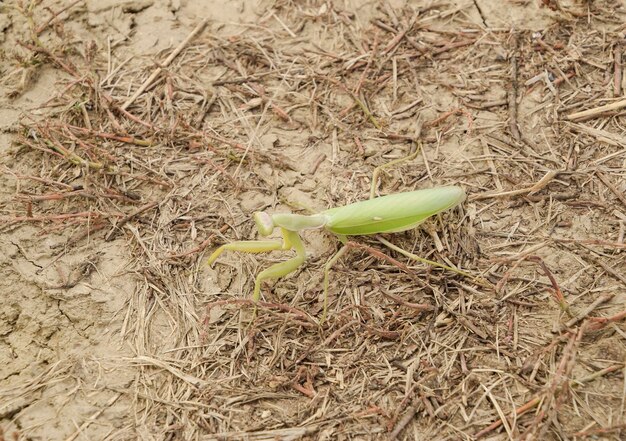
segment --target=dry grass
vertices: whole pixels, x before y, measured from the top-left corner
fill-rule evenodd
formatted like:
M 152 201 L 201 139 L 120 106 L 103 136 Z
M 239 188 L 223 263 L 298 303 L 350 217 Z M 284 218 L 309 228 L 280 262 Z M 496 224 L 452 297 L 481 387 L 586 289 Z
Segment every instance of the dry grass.
M 44 118 L 26 118 L 7 172 L 19 183 L 15 197 L 2 205 L 2 231 L 8 234 L 31 222 L 68 239 L 60 253 L 117 240 L 132 256 L 136 291 L 126 294 L 121 334 L 135 355 L 117 362 L 137 371 L 130 388 L 114 392 L 129 399 L 131 414 L 109 438 L 208 439 L 327 439 L 591 439 L 620 439 L 624 433 L 625 287 L 626 147 L 621 57 L 624 27 L 612 11 L 614 3 L 600 1 L 552 11 L 553 24 L 542 32 L 477 25 L 474 6 L 443 3 L 400 10 L 381 5 L 365 26 L 337 4 L 276 1 L 256 23 L 242 26 L 228 35 L 209 24 L 174 51 L 127 61 L 121 49 L 81 45 L 49 28 L 47 39 L 25 42 L 22 64 L 57 70 L 62 75 Z M 389 170 L 382 178 L 380 194 L 446 184 L 464 185 L 470 196 L 463 208 L 440 216 L 421 229 L 386 238 L 406 250 L 480 276 L 484 283 L 414 263 L 372 239 L 343 258 L 332 274 L 329 320 L 320 328 L 322 266 L 337 246 L 332 238 L 313 232 L 304 236 L 314 253 L 301 272 L 263 287 L 264 300 L 252 324 L 249 298 L 255 273 L 280 256 L 228 255 L 212 270 L 205 267 L 206 252 L 219 242 L 255 236 L 249 214 L 257 208 L 296 211 L 341 205 L 367 197 L 372 168 L 411 153 L 419 140 L 424 146 L 420 159 Z M 21 391 L 9 390 L 12 404 L 3 418 L 19 416 Z M 66 371 L 67 367 L 42 374 L 31 387 L 41 387 Z M 19 71 L 2 82 L 19 96 Z M 390 254 L 408 273 L 369 249 Z

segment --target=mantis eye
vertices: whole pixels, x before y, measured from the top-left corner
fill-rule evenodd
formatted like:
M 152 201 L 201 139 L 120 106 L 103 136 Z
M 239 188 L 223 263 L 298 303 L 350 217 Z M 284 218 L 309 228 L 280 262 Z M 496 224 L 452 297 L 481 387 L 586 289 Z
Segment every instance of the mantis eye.
M 254 212 L 254 219 L 256 223 L 259 233 L 263 236 L 267 236 L 271 234 L 275 228 L 272 216 L 265 212 Z

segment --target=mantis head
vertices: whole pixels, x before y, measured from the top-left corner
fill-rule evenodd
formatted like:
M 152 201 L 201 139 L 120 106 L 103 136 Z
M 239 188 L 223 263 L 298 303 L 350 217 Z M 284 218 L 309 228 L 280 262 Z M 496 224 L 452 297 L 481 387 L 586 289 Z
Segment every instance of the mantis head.
M 271 215 L 265 212 L 254 212 L 254 218 L 257 228 L 259 232 L 262 236 L 267 236 L 271 234 L 274 230 L 275 226 L 273 219 Z

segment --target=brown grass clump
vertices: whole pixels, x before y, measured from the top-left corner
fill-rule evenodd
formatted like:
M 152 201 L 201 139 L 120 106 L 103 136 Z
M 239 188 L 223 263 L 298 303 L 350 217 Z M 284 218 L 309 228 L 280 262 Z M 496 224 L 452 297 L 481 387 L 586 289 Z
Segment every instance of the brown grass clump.
M 506 2 L 515 26 L 489 2 L 408 4 L 389 2 L 352 9 L 340 3 L 276 1 L 265 5 L 254 20 L 224 26 L 198 18 L 162 50 L 135 57 L 124 52 L 134 37 L 107 43 L 78 38 L 77 22 L 96 13 L 75 1 L 47 12 L 43 5 L 17 3 L 10 18 L 23 29 L 3 66 L 7 102 L 21 102 L 34 78 L 54 75 L 49 96 L 12 127 L 13 151 L 2 160 L 7 193 L 0 202 L 2 248 L 9 256 L 0 266 L 7 275 L 6 345 L 23 366 L 4 376 L 0 385 L 0 424 L 6 436 L 33 437 L 54 421 L 59 439 L 305 439 L 621 439 L 625 432 L 625 311 L 626 149 L 622 60 L 626 11 L 614 2 Z M 473 278 L 418 264 L 372 238 L 357 238 L 332 274 L 329 319 L 320 328 L 322 267 L 337 248 L 336 240 L 320 231 L 303 234 L 311 253 L 308 264 L 293 275 L 266 285 L 255 319 L 250 295 L 255 274 L 284 255 L 227 255 L 211 270 L 205 264 L 208 250 L 225 241 L 256 238 L 250 213 L 261 209 L 306 213 L 367 198 L 373 168 L 414 152 L 418 144 L 424 146 L 415 161 L 387 169 L 381 177 L 380 194 L 451 184 L 462 185 L 470 195 L 462 208 L 441 215 L 414 231 L 384 237 L 411 253 L 470 272 Z M 17 284 L 27 284 L 28 262 L 40 268 L 28 283 L 63 314 L 24 319 Z M 67 341 L 50 345 L 58 329 L 39 342 L 44 323 L 71 323 L 85 351 L 78 356 Z M 40 326 L 32 334 L 44 355 L 21 356 L 14 338 L 25 321 Z M 102 397 L 69 426 L 46 411 L 77 405 L 97 392 Z M 96 301 L 94 292 L 111 282 L 106 264 L 125 282 Z M 80 290 L 87 302 L 82 314 L 64 307 Z M 86 349 L 110 337 L 116 353 Z M 49 276 L 72 256 L 80 256 L 73 269 Z M 122 10 L 139 24 L 148 7 Z M 43 356 L 47 367 L 23 370 Z M 63 393 L 65 401 L 53 404 L 51 396 Z

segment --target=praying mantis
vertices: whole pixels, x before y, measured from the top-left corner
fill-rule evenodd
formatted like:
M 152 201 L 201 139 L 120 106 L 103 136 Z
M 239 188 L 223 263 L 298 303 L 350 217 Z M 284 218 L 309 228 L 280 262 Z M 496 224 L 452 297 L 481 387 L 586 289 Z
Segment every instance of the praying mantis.
M 208 264 L 212 265 L 224 250 L 229 250 L 250 253 L 259 253 L 277 250 L 294 250 L 297 255 L 289 260 L 272 265 L 257 275 L 252 298 L 255 303 L 259 301 L 262 281 L 280 278 L 292 273 L 306 261 L 306 251 L 299 234 L 303 231 L 322 228 L 336 235 L 344 245 L 325 265 L 323 286 L 324 294 L 324 303 L 320 325 L 324 323 L 327 314 L 328 302 L 329 272 L 333 265 L 349 249 L 346 244 L 348 236 L 403 232 L 415 228 L 431 216 L 453 208 L 465 200 L 465 191 L 460 186 L 446 186 L 399 193 L 374 198 L 374 178 L 370 199 L 326 210 L 316 214 L 306 215 L 282 213 L 272 214 L 265 212 L 255 212 L 253 216 L 259 233 L 263 236 L 269 236 L 277 228 L 281 229 L 282 241 L 272 240 L 238 241 L 225 244 L 217 248 L 209 257 Z M 463 272 L 404 252 L 409 257 L 463 274 Z

